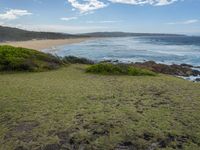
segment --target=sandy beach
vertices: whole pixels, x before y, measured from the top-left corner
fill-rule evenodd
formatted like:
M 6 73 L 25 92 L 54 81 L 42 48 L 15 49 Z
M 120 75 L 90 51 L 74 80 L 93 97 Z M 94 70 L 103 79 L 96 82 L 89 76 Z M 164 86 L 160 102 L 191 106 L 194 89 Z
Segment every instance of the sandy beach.
M 64 39 L 48 40 L 38 40 L 24 41 L 14 42 L 10 42 L 0 43 L 0 45 L 9 45 L 17 47 L 21 47 L 33 49 L 41 51 L 41 50 L 51 48 L 56 46 L 68 44 L 79 43 L 84 41 L 94 39 L 92 38 L 72 38 L 68 39 Z

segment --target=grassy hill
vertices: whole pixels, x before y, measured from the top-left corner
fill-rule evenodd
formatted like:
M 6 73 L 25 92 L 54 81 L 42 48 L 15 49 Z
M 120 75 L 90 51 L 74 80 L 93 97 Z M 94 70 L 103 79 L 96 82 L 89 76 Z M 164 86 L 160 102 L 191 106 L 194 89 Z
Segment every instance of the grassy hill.
M 88 65 L 75 64 L 57 70 L 46 72 L 5 74 L 0 74 L 0 150 L 28 150 L 32 149 L 53 150 L 67 149 L 72 150 L 84 149 L 89 150 L 128 150 L 137 149 L 141 150 L 152 149 L 163 149 L 168 150 L 175 149 L 198 150 L 200 146 L 200 84 L 194 83 L 170 76 L 162 75 L 153 76 L 97 75 L 84 72 Z
M 0 71 L 43 71 L 48 70 L 55 69 L 60 67 L 62 63 L 60 59 L 52 55 L 43 53 L 35 50 L 23 48 L 19 48 L 10 46 L 0 46 Z

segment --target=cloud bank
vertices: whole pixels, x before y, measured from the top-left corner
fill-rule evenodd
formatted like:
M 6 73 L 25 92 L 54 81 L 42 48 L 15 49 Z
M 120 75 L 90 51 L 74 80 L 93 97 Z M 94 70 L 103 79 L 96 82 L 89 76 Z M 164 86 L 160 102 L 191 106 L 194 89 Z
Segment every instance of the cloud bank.
M 5 12 L 0 14 L 0 19 L 3 20 L 13 20 L 18 19 L 18 18 L 23 16 L 32 15 L 32 13 L 31 13 L 26 10 L 15 9 L 11 9 Z
M 170 25 L 175 25 L 179 24 L 180 25 L 184 25 L 193 24 L 199 22 L 199 20 L 197 19 L 190 19 L 192 20 L 187 20 L 178 22 L 174 22 L 166 23 Z
M 122 22 L 123 21 L 110 20 L 104 20 L 102 21 L 88 21 L 85 23 L 92 24 L 98 24 L 96 23 L 101 24 L 109 24 Z
M 72 25 L 74 26 L 67 25 L 51 24 L 14 24 L 16 25 L 10 24 L 6 24 L 7 25 L 5 26 L 18 28 L 31 31 L 52 32 L 56 32 L 65 33 L 81 33 L 90 32 L 94 32 L 98 30 L 99 31 L 105 31 L 109 28 L 105 26 L 91 25 L 93 26 L 86 26 Z
M 79 18 L 77 17 L 62 17 L 64 18 L 60 18 L 60 20 L 65 21 L 75 20 Z

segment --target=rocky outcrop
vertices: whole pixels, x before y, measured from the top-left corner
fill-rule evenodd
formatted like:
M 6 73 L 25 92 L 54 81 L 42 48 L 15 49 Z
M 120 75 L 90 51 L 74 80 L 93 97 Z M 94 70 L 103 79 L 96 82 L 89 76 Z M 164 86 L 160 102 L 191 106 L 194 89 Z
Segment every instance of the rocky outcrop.
M 196 78 L 195 81 L 196 82 L 200 82 L 200 78 Z
M 192 69 L 193 66 L 192 65 L 184 64 L 179 65 L 173 64 L 174 65 L 159 64 L 155 63 L 157 62 L 152 61 L 149 61 L 141 63 L 139 62 L 131 64 L 136 67 L 140 67 L 143 68 L 148 69 L 155 72 L 160 73 L 172 75 L 181 76 L 186 76 L 184 77 L 191 76 L 196 76 L 200 75 L 200 71 Z

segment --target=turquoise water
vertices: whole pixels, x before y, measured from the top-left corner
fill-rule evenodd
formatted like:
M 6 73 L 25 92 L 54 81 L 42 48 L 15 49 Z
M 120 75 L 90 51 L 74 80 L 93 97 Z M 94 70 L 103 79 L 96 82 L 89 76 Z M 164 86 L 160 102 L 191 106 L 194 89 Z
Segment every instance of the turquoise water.
M 93 60 L 97 61 L 108 60 L 119 60 L 120 62 L 124 62 L 128 63 L 133 62 L 139 62 L 152 60 L 160 63 L 171 64 L 180 64 L 185 63 L 190 64 L 196 66 L 200 66 L 200 37 L 181 36 L 175 37 L 170 37 L 168 36 L 164 37 L 154 36 L 149 37 L 134 37 L 112 38 L 104 38 L 86 41 L 81 43 L 61 46 L 46 50 L 45 51 L 55 54 L 59 56 L 66 56 L 71 55 L 79 57 L 84 57 Z

